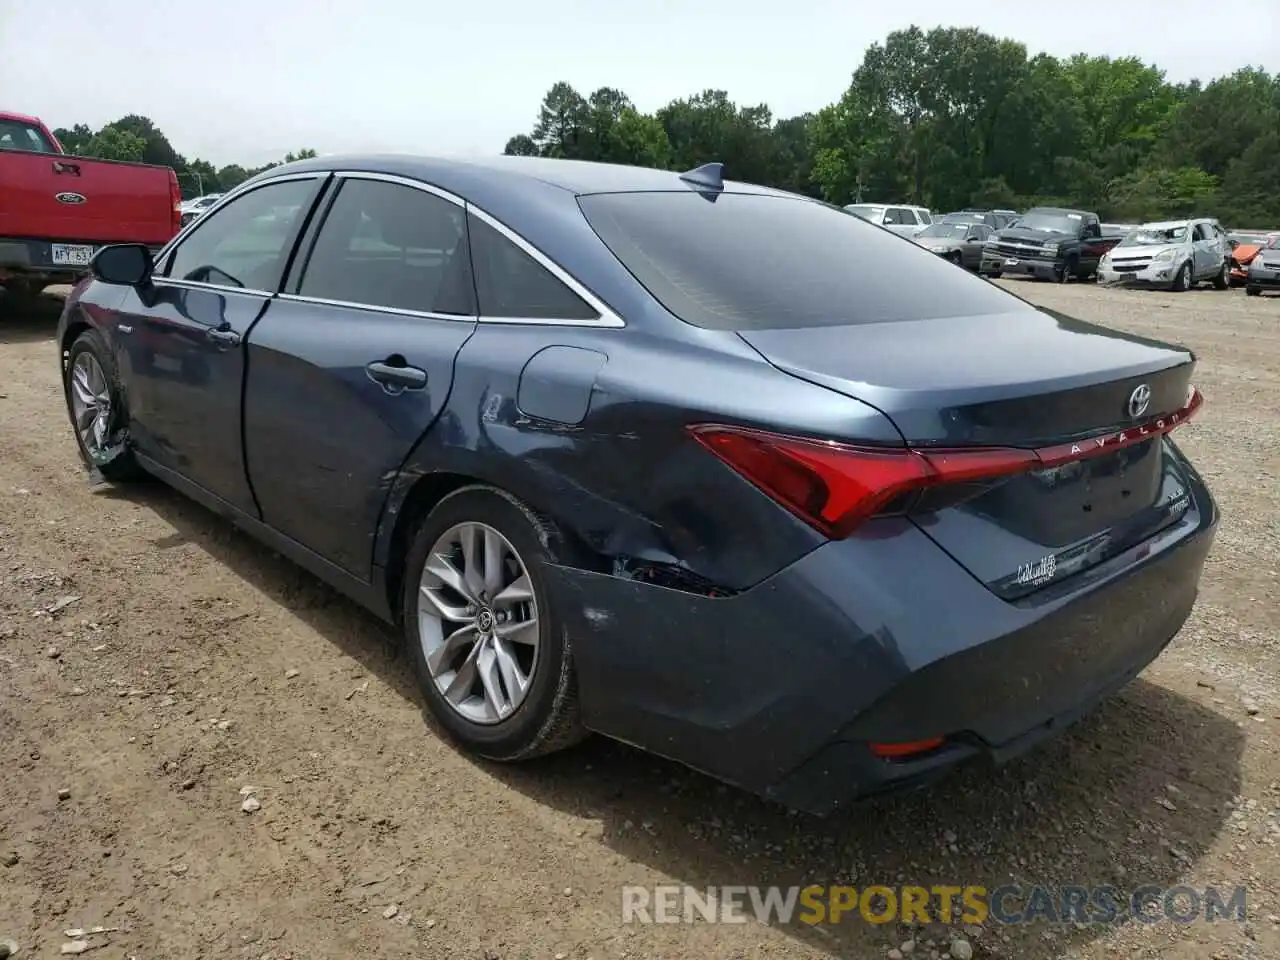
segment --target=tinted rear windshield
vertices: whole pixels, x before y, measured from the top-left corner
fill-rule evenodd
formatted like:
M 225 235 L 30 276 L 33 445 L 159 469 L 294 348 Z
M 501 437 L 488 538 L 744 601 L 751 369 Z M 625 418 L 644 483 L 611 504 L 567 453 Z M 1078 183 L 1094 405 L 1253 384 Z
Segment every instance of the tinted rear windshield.
M 578 198 L 587 220 L 626 268 L 674 315 L 696 326 L 713 329 L 740 330 L 816 327 L 901 321 L 1009 312 L 1025 307 L 1018 299 L 941 259 L 920 246 L 836 208 L 798 198 L 726 193 L 711 199 L 691 191 L 589 195 Z

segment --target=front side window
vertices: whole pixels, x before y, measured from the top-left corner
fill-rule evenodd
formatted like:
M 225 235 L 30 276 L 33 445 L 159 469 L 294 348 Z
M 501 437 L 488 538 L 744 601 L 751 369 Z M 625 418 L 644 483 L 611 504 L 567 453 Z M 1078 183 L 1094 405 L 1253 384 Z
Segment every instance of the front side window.
M 462 207 L 433 194 L 401 184 L 354 178 L 344 181 L 327 214 L 302 272 L 298 291 L 300 295 L 355 304 L 428 313 L 474 315 L 474 297 Z
M 532 257 L 480 218 L 473 215 L 469 217 L 469 230 L 481 318 L 557 320 L 593 320 L 599 318 L 599 313 Z
M 884 222 L 889 225 L 915 225 L 915 219 L 911 212 L 907 210 L 899 208 L 891 208 L 886 214 Z
M 726 330 L 789 329 L 946 318 L 1019 311 L 1024 303 L 985 281 L 956 269 L 927 250 L 823 204 L 799 198 L 725 192 L 711 199 L 699 193 L 678 191 L 586 195 L 578 203 L 596 233 L 647 290 L 674 315 L 695 326 Z M 900 264 L 901 270 L 884 271 L 884 263 Z M 911 275 L 912 283 L 900 283 L 901 275 Z
M 161 274 L 173 279 L 251 290 L 273 292 L 278 288 L 294 238 L 316 190 L 316 180 L 306 179 L 269 184 L 249 191 L 215 212 L 198 220 L 199 225 L 169 256 Z

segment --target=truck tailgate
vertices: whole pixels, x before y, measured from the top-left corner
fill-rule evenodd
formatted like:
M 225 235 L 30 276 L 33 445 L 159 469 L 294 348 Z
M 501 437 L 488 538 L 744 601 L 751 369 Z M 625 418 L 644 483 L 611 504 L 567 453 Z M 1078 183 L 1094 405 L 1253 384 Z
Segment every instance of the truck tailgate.
M 159 246 L 174 235 L 173 200 L 170 184 L 171 171 L 165 167 L 14 150 L 0 150 L 0 237 L 104 243 L 136 242 Z

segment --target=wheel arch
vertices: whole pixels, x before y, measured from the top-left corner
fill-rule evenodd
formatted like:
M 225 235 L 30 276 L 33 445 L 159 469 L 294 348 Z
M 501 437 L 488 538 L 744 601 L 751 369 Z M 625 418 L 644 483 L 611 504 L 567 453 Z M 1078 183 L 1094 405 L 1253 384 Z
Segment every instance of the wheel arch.
M 485 475 L 485 471 L 461 468 L 413 474 L 406 480 L 399 481 L 391 493 L 375 543 L 375 566 L 380 566 L 388 604 L 396 620 L 400 619 L 401 602 L 405 573 L 405 560 L 415 532 L 422 521 L 443 500 L 451 494 L 468 486 L 491 487 L 524 502 L 538 515 L 554 524 L 567 548 L 564 562 L 587 569 L 602 570 L 608 568 L 604 558 L 589 547 L 570 522 L 549 508 L 550 498 L 535 491 L 512 489 L 510 484 Z

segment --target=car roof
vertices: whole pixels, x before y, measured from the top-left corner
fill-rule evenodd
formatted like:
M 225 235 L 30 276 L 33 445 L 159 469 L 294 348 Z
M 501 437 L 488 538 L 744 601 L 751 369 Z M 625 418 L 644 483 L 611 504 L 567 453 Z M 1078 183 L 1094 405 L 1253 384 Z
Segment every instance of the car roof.
M 1196 223 L 1203 222 L 1208 222 L 1195 219 L 1148 222 L 1141 224 L 1137 229 L 1169 229 L 1186 226 Z
M 41 122 L 37 117 L 9 111 L 0 111 L 0 119 L 20 122 L 36 126 L 42 126 Z
M 259 175 L 264 178 L 287 173 L 321 170 L 343 170 L 384 173 L 418 179 L 465 197 L 477 187 L 521 184 L 526 187 L 548 187 L 578 195 L 615 192 L 682 191 L 694 189 L 680 178 L 680 172 L 618 164 L 534 157 L 501 156 L 460 158 L 394 154 L 353 154 L 349 155 L 328 155 L 283 165 Z M 777 190 L 752 184 L 724 179 L 725 191 L 737 193 L 782 194 Z

